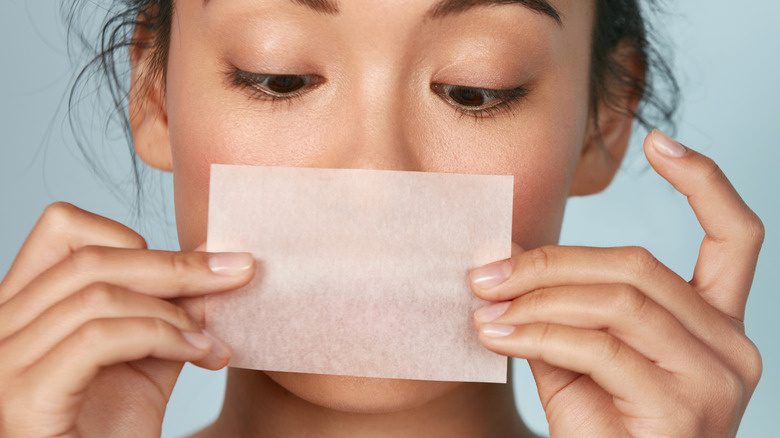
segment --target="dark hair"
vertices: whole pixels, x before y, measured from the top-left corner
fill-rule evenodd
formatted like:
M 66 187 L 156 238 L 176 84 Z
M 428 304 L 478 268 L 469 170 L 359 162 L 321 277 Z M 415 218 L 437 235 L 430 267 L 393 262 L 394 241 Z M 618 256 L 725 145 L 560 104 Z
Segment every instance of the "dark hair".
M 645 15 L 659 10 L 658 0 L 646 0 L 645 10 L 641 0 L 596 0 L 596 17 L 593 34 L 590 95 L 590 105 L 593 121 L 597 120 L 599 104 L 604 104 L 635 117 L 641 126 L 648 130 L 656 126 L 674 130 L 673 117 L 679 104 L 679 88 L 668 62 L 660 55 L 659 43 Z M 90 44 L 95 40 L 76 30 L 90 15 L 84 9 L 82 0 L 73 0 L 66 12 L 69 36 L 76 36 L 80 45 L 92 51 L 92 58 L 76 78 L 68 102 L 68 117 L 78 145 L 95 171 L 100 172 L 86 151 L 74 108 L 86 92 L 94 91 L 97 95 L 107 91 L 111 111 L 105 126 L 107 133 L 117 124 L 126 139 L 133 162 L 136 204 L 141 199 L 142 185 L 142 171 L 133 147 L 127 111 L 128 79 L 129 64 L 127 56 L 129 46 L 139 45 L 153 50 L 151 73 L 165 81 L 174 0 L 123 0 L 111 1 L 100 29 L 96 44 Z M 630 48 L 644 68 L 644 75 L 637 75 L 626 69 L 618 58 L 621 52 L 620 48 Z M 638 111 L 620 106 L 625 89 L 641 98 Z M 148 29 L 151 36 L 145 39 L 133 39 L 136 26 Z M 98 79 L 94 90 L 88 88 L 91 79 Z
M 590 104 L 594 120 L 598 115 L 598 103 L 602 103 L 620 111 L 629 112 L 647 131 L 657 126 L 673 131 L 675 127 L 673 118 L 679 104 L 679 87 L 669 64 L 661 53 L 659 46 L 662 46 L 650 23 L 646 20 L 639 0 L 596 0 L 596 21 L 594 25 L 592 49 Z M 643 76 L 638 76 L 624 68 L 624 64 L 620 62 L 620 44 L 630 48 L 633 55 L 638 57 L 644 71 Z M 627 90 L 641 99 L 638 111 L 616 106 L 623 101 L 619 93 Z M 658 1 L 648 0 L 647 5 L 650 12 L 658 12 Z

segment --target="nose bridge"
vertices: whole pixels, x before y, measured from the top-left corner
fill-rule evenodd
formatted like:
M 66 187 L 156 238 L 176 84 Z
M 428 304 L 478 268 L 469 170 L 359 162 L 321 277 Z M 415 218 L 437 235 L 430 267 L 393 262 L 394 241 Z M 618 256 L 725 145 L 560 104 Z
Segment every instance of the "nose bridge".
M 340 148 L 339 167 L 393 170 L 420 170 L 415 147 L 409 136 L 410 123 L 408 109 L 413 106 L 408 105 L 411 90 L 403 76 L 403 72 L 391 65 L 372 65 L 369 70 L 355 76 L 347 93 L 347 110 L 344 115 L 343 144 Z

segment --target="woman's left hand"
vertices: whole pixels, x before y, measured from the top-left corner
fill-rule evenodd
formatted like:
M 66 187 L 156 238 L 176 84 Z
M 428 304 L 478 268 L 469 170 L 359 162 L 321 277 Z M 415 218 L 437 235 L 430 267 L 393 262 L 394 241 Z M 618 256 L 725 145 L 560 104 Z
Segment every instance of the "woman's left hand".
M 748 208 L 713 161 L 675 142 L 656 130 L 645 139 L 645 152 L 654 169 L 687 197 L 705 233 L 692 281 L 685 281 L 642 248 L 593 248 L 548 246 L 524 252 L 519 251 L 508 261 L 498 262 L 471 272 L 472 288 L 482 299 L 498 302 L 477 312 L 475 318 L 482 345 L 500 354 L 529 360 L 552 436 L 715 437 L 734 437 L 742 416 L 761 375 L 761 358 L 754 344 L 746 337 L 743 322 L 745 307 L 764 234 L 763 225 L 756 215 Z

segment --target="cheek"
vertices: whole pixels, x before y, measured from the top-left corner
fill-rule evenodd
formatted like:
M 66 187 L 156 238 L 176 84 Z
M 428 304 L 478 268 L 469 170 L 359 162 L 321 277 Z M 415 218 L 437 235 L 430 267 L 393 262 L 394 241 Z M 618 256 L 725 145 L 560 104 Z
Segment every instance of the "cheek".
M 446 149 L 451 160 L 442 167 L 441 163 L 431 165 L 440 171 L 466 173 L 514 175 L 513 240 L 525 249 L 557 243 L 574 170 L 578 162 L 588 121 L 587 85 L 572 80 L 569 87 L 556 86 L 555 92 L 545 92 L 543 88 L 538 90 L 538 98 L 529 101 L 527 106 L 520 105 L 514 116 L 508 116 L 504 125 L 497 119 L 483 129 L 475 129 L 474 123 L 460 124 L 445 132 L 430 130 L 422 137 L 429 138 L 437 148 Z
M 214 163 L 274 166 L 328 167 L 319 165 L 324 143 L 321 137 L 328 135 L 328 127 L 300 120 L 295 124 L 299 127 L 286 126 L 279 128 L 273 122 L 260 116 L 229 108 L 218 108 L 188 97 L 181 104 L 180 111 L 172 112 L 169 116 L 173 154 L 175 197 L 178 229 L 182 249 L 193 248 L 205 241 L 206 234 L 210 165 Z M 202 112 L 192 108 L 210 107 L 213 112 Z
M 314 166 L 329 131 L 322 120 L 298 118 L 293 122 L 257 110 L 257 103 L 237 92 L 227 91 L 217 66 L 208 67 L 208 63 L 197 62 L 198 54 L 190 47 L 170 51 L 167 88 L 168 120 L 173 158 L 175 201 L 180 244 L 182 249 L 192 249 L 206 241 L 206 235 L 210 165 L 214 163 L 278 166 Z M 202 70 L 180 68 L 187 65 L 200 65 Z
M 588 119 L 588 107 L 579 102 L 588 101 L 581 89 L 572 89 L 567 92 L 554 95 L 546 102 L 541 104 L 539 116 L 530 118 L 527 128 L 528 135 L 524 137 L 520 146 L 527 152 L 514 157 L 515 161 L 510 164 L 515 170 L 513 240 L 523 248 L 533 248 L 558 242 L 563 215 L 575 168 L 579 160 Z M 573 101 L 571 95 L 581 95 L 582 99 Z

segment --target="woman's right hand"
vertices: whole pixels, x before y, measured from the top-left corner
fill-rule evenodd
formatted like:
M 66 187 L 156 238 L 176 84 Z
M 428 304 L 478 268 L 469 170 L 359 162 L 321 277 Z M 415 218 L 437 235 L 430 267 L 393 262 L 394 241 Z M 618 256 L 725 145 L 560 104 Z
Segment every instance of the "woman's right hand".
M 57 203 L 48 207 L 28 237 L 0 286 L 0 436 L 10 438 L 118 436 L 146 437 L 159 435 L 167 402 L 184 362 L 189 361 L 206 369 L 219 369 L 227 364 L 231 350 L 223 343 L 201 330 L 203 306 L 192 306 L 191 314 L 168 300 L 184 297 L 201 298 L 207 294 L 235 289 L 247 283 L 254 274 L 254 261 L 249 254 L 211 254 L 203 252 L 172 252 L 147 250 L 144 239 L 123 225 L 63 203 Z

